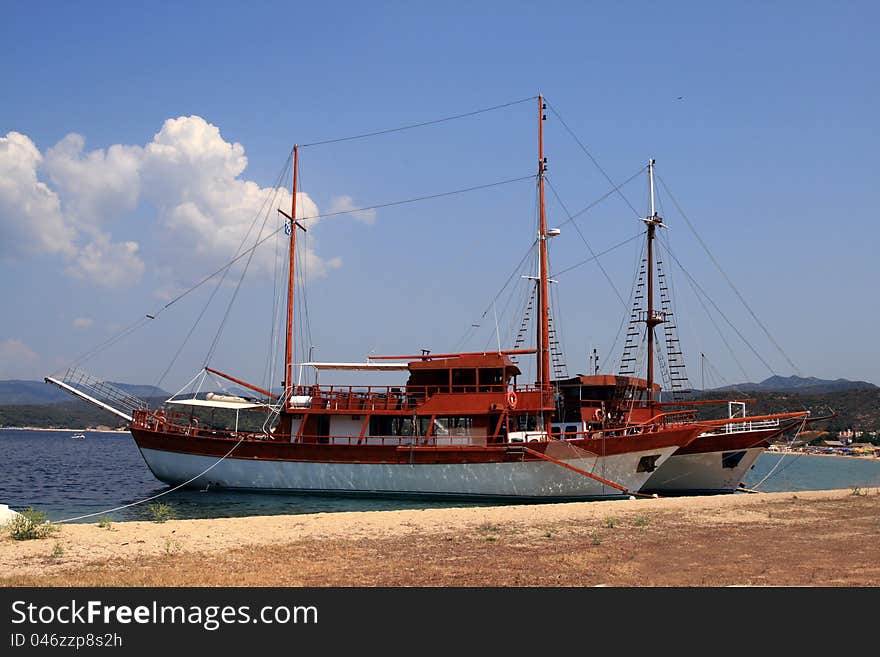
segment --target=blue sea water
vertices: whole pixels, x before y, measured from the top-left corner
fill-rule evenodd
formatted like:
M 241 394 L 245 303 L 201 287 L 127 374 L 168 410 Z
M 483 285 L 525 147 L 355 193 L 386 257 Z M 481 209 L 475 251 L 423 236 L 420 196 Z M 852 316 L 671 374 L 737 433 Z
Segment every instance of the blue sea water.
M 857 487 L 864 488 L 873 488 L 880 487 L 880 460 L 863 457 L 859 458 L 775 453 L 766 452 L 757 461 L 744 480 L 744 485 L 748 488 L 757 486 L 760 491 L 771 492 L 844 489 Z
M 0 430 L 0 503 L 17 510 L 30 506 L 47 513 L 51 521 L 59 521 L 87 514 L 100 513 L 112 521 L 152 519 L 147 503 L 106 514 L 101 512 L 159 494 L 171 488 L 154 477 L 143 460 L 130 434 L 126 432 L 85 432 L 86 440 L 73 439 L 74 431 L 10 430 Z M 338 497 L 190 490 L 182 489 L 163 496 L 159 500 L 173 506 L 177 518 L 207 518 L 351 511 L 406 509 L 451 506 L 477 506 L 481 503 Z M 85 522 L 97 522 L 101 515 L 81 520 Z
M 90 513 L 98 513 L 161 493 L 169 488 L 153 477 L 128 433 L 86 432 L 86 440 L 72 439 L 73 431 L 0 430 L 0 502 L 16 509 L 31 506 L 46 512 L 52 522 Z M 415 508 L 475 505 L 461 502 L 367 499 L 209 491 L 179 490 L 164 496 L 160 500 L 173 506 L 178 518 L 199 518 Z M 880 461 L 768 453 L 761 456 L 744 483 L 751 488 L 760 483 L 760 489 L 769 492 L 878 487 L 880 483 Z M 111 520 L 148 520 L 151 516 L 145 504 L 105 514 Z M 94 517 L 83 521 L 96 522 Z

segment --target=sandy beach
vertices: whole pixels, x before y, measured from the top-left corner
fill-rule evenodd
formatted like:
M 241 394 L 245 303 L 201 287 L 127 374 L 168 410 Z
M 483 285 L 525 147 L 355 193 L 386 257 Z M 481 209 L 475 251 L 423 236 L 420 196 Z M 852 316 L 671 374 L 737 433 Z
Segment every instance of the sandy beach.
M 751 494 L 575 503 L 341 513 L 151 522 L 64 525 L 48 539 L 15 542 L 5 532 L 0 542 L 0 584 L 7 586 L 527 586 L 711 586 L 740 585 L 880 586 L 880 489 Z

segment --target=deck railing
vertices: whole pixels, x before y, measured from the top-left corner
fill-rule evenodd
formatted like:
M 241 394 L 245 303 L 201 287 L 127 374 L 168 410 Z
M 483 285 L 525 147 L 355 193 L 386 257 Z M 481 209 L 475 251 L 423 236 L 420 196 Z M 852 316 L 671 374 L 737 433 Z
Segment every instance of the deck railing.
M 755 431 L 777 428 L 780 426 L 780 419 L 767 419 L 769 420 L 750 421 L 738 422 L 725 425 L 718 430 L 707 433 L 726 433 L 724 434 Z
M 202 426 L 192 415 L 176 412 L 149 411 L 141 409 L 135 412 L 132 424 L 133 428 L 140 428 L 177 436 L 187 436 L 195 439 L 204 438 L 255 441 L 289 441 L 290 437 L 250 431 L 235 431 L 227 429 L 218 429 Z M 336 435 L 314 435 L 294 436 L 293 441 L 314 444 L 326 444 L 356 446 L 373 445 L 383 446 L 416 447 L 430 446 L 435 447 L 464 446 L 500 446 L 520 443 L 494 439 L 483 434 L 449 435 L 427 435 L 346 436 Z M 649 424 L 611 429 L 568 432 L 552 432 L 549 438 L 563 442 L 628 436 L 637 437 L 657 431 L 662 427 L 656 424 Z
M 148 408 L 149 404 L 145 401 L 107 382 L 97 378 L 81 370 L 70 367 L 62 378 L 62 382 L 95 398 L 113 407 L 126 411 L 132 415 L 136 410 Z
M 520 393 L 537 391 L 541 389 L 531 385 L 508 386 L 504 385 L 484 385 L 463 385 L 393 386 L 342 386 L 338 385 L 320 386 L 298 386 L 294 391 L 294 396 L 302 398 L 310 398 L 310 408 L 315 409 L 342 410 L 355 411 L 412 409 L 436 394 L 492 393 L 503 394 L 510 392 Z

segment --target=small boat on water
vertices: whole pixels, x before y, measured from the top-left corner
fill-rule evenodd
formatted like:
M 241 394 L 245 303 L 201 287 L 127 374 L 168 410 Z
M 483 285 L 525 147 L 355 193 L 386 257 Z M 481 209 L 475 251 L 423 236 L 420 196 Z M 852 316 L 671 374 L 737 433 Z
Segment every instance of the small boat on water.
M 84 433 L 76 433 L 71 436 L 72 439 L 84 440 L 86 437 Z

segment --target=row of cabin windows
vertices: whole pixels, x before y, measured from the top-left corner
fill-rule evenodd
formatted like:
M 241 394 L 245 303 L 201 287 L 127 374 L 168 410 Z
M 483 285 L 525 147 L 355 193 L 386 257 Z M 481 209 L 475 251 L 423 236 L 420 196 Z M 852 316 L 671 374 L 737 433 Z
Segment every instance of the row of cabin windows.
M 414 418 L 410 417 L 372 416 L 369 423 L 369 436 L 426 436 L 431 419 L 426 417 Z M 470 434 L 473 430 L 473 418 L 466 416 L 435 416 L 431 434 L 437 436 L 461 436 Z M 519 432 L 528 431 L 537 431 L 539 427 L 539 419 L 537 415 L 516 415 L 510 419 L 510 430 Z
M 472 386 L 477 384 L 477 369 L 463 368 L 461 369 L 452 369 L 452 386 Z M 480 385 L 499 385 L 503 384 L 503 370 L 499 368 L 497 369 L 483 369 L 479 370 L 479 381 Z
M 440 386 L 445 388 L 451 385 L 455 391 L 466 391 L 479 385 L 480 389 L 505 385 L 503 368 L 454 368 L 449 370 L 418 370 L 411 373 L 408 385 L 413 386 Z
M 415 418 L 409 417 L 373 416 L 370 418 L 369 433 L 373 436 L 423 436 L 427 434 L 431 419 L 424 417 Z M 431 433 L 436 436 L 446 436 L 469 435 L 473 427 L 473 419 L 469 417 L 435 417 Z

